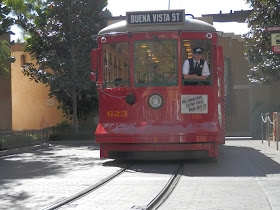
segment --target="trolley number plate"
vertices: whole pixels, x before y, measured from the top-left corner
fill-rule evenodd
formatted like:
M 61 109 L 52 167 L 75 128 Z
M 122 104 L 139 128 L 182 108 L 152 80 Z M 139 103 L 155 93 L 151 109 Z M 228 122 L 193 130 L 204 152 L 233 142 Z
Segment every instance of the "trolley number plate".
M 108 117 L 127 117 L 127 111 L 108 111 L 107 114 Z

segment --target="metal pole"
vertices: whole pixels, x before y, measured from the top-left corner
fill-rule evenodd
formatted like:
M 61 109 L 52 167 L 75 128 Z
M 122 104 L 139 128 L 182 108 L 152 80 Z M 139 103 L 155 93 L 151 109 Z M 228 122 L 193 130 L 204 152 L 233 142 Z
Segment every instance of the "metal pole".
M 262 128 L 261 127 L 262 138 L 262 142 L 263 144 L 263 140 L 264 138 L 263 139 L 264 134 L 264 130 L 263 132 L 264 128 L 263 115 L 261 112 L 261 120 L 262 124 L 261 122 Z
M 0 130 L 0 152 L 2 149 L 2 134 Z
M 169 11 L 170 9 L 170 0 L 169 0 L 168 9 Z
M 268 126 L 267 120 L 268 122 L 267 114 L 266 112 L 265 117 L 266 124 L 265 125 L 266 129 L 266 133 L 265 136 L 267 137 L 265 137 L 268 143 L 268 128 L 267 124 Z
M 279 133 L 278 134 L 279 131 L 279 126 L 278 128 L 279 124 L 278 117 L 278 112 L 276 112 L 276 141 L 277 151 L 279 148 L 278 144 L 279 140 L 279 137 L 278 139 Z
M 267 134 L 268 142 L 268 146 L 270 146 L 270 132 L 269 134 L 270 130 L 269 126 L 270 128 L 269 114 L 270 113 L 266 113 L 267 119 L 267 123 L 266 121 L 267 127 Z

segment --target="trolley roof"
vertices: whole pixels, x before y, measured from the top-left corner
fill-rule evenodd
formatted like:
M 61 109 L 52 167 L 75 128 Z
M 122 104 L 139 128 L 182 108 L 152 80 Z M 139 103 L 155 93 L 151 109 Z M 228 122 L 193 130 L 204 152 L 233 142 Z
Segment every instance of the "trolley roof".
M 98 35 L 115 34 L 121 33 L 120 34 L 131 32 L 148 32 L 169 31 L 199 31 L 216 32 L 216 29 L 210 24 L 200 20 L 188 18 L 185 18 L 185 19 L 184 23 L 170 24 L 161 24 L 139 25 L 133 25 L 127 24 L 127 21 L 121 21 L 117 23 L 108 26 L 101 30 Z

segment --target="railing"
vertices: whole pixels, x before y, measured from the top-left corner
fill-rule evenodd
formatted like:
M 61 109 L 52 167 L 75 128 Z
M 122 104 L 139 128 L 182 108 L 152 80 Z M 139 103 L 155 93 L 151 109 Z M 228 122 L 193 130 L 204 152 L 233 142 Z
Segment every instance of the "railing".
M 266 140 L 268 141 L 268 146 L 272 145 L 271 144 L 271 140 L 276 141 L 276 149 L 279 150 L 279 139 L 280 135 L 279 120 L 279 112 L 273 112 L 273 120 L 271 120 L 270 115 L 271 114 L 267 113 L 266 112 L 265 117 L 263 113 L 261 113 L 262 127 L 262 144 L 264 141 L 264 135 Z

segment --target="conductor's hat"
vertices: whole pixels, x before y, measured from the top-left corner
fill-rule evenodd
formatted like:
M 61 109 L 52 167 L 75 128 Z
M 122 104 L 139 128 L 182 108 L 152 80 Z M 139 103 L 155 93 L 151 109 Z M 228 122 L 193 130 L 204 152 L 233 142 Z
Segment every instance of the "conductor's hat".
M 194 55 L 195 54 L 203 54 L 204 50 L 204 48 L 198 47 L 197 48 L 193 48 Z

